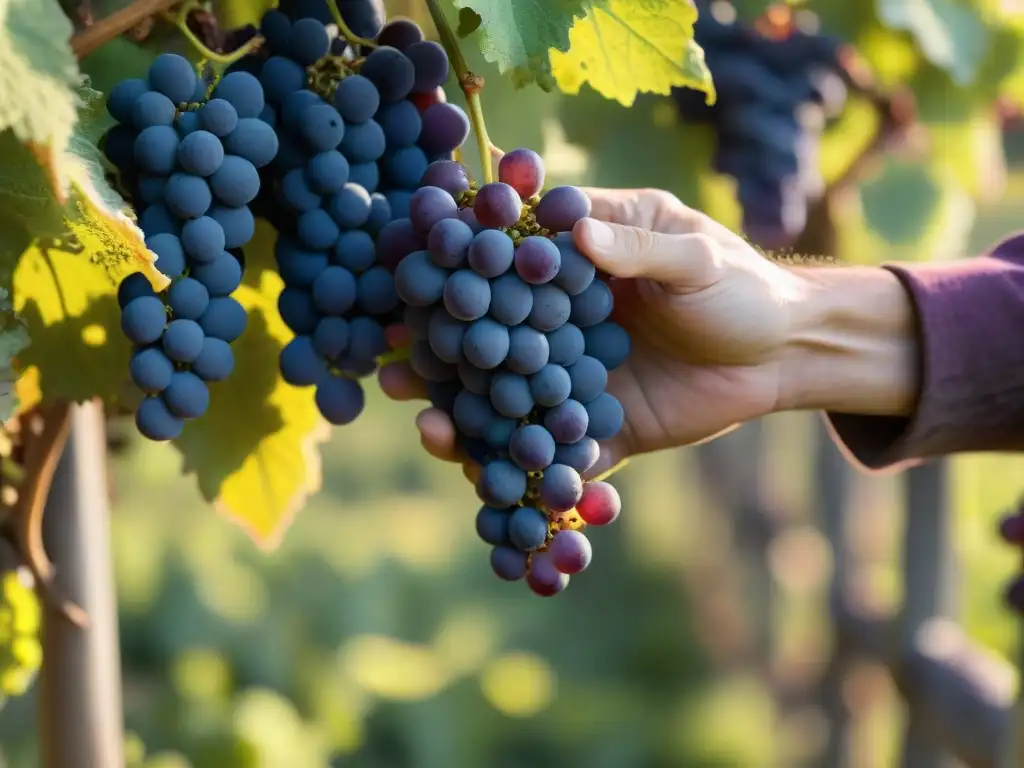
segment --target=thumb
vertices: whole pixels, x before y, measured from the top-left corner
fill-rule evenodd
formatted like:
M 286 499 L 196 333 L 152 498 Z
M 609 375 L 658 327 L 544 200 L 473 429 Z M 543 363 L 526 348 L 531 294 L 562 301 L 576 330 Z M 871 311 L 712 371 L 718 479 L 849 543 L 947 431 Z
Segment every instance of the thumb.
M 667 234 L 633 226 L 610 223 L 586 217 L 575 224 L 573 235 L 577 248 L 601 270 L 617 278 L 647 278 L 671 287 L 694 289 L 704 287 L 710 283 L 715 262 L 714 241 L 703 233 Z

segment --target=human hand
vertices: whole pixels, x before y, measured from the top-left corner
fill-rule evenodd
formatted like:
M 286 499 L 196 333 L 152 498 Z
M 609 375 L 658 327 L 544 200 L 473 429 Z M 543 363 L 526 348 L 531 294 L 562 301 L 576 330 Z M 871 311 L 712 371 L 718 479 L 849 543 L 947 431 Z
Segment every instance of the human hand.
M 608 389 L 623 405 L 626 420 L 619 435 L 603 444 L 601 460 L 586 474 L 593 477 L 627 456 L 705 440 L 742 422 L 771 412 L 780 403 L 783 366 L 795 310 L 805 290 L 801 277 L 763 258 L 744 240 L 699 212 L 663 191 L 587 189 L 593 205 L 592 217 L 576 223 L 573 233 L 577 248 L 610 276 L 616 303 L 613 318 L 631 332 L 632 352 L 624 365 L 610 373 Z M 463 461 L 456 449 L 455 428 L 446 413 L 429 407 L 416 420 L 426 450 L 440 459 Z M 397 400 L 426 398 L 426 386 L 405 362 L 383 367 L 379 377 L 384 393 Z M 389 339 L 394 346 L 408 342 L 401 326 L 389 329 Z

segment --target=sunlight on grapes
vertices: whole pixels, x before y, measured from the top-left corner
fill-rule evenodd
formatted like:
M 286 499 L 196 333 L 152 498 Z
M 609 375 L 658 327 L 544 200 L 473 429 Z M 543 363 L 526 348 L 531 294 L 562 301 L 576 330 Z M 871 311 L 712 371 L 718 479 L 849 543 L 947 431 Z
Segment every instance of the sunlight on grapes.
M 482 692 L 491 705 L 504 714 L 517 717 L 530 717 L 546 709 L 554 699 L 556 683 L 556 673 L 541 657 L 525 652 L 512 652 L 495 659 L 487 665 L 480 675 L 480 684 Z
M 352 638 L 340 651 L 340 664 L 345 675 L 365 690 L 382 698 L 403 701 L 416 701 L 426 699 L 437 694 L 452 680 L 448 670 L 431 648 L 380 635 L 360 635 Z
M 231 673 L 225 658 L 216 651 L 210 649 L 194 648 L 178 654 L 172 661 L 170 673 L 172 684 L 179 695 L 190 700 L 216 700 L 226 698 L 231 688 Z

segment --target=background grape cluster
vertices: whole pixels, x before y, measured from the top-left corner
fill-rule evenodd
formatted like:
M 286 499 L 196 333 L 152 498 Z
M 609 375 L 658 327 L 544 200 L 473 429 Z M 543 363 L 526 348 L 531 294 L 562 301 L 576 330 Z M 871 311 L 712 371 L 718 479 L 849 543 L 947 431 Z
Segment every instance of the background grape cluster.
M 142 273 L 129 274 L 118 289 L 123 331 L 135 347 L 129 368 L 132 381 L 146 396 L 135 413 L 138 430 L 150 440 L 168 440 L 180 435 L 186 420 L 201 417 L 210 406 L 208 383 L 224 380 L 233 370 L 234 358 L 229 345 L 241 335 L 248 323 L 245 308 L 231 296 L 242 280 L 241 249 L 254 234 L 255 221 L 248 205 L 257 195 L 261 182 L 257 169 L 268 165 L 278 152 L 278 138 L 272 127 L 260 119 L 265 109 L 263 89 L 256 77 L 241 71 L 224 76 L 207 99 L 208 84 L 183 57 L 164 53 L 152 63 L 146 80 L 132 79 L 119 83 L 108 96 L 108 111 L 118 123 L 106 136 L 104 144 L 106 155 L 119 170 L 121 186 L 130 192 L 148 248 L 157 255 L 156 268 L 172 282 L 158 295 Z
M 621 365 L 629 354 L 629 335 L 610 319 L 614 294 L 590 261 L 576 250 L 570 230 L 591 211 L 588 197 L 576 187 L 555 187 L 539 198 L 545 175 L 539 155 L 521 148 L 502 157 L 498 181 L 474 190 L 464 167 L 441 159 L 430 166 L 410 203 L 410 217 L 392 222 L 381 232 L 380 247 L 389 259 L 400 258 L 395 274 L 395 287 L 405 307 L 405 324 L 413 338 L 410 365 L 428 383 L 432 404 L 452 415 L 465 455 L 481 467 L 476 491 L 484 504 L 476 518 L 477 533 L 491 549 L 491 567 L 500 578 L 511 581 L 525 578 L 533 592 L 546 597 L 560 592 L 591 561 L 591 544 L 581 530 L 586 524 L 605 525 L 619 516 L 619 498 L 613 487 L 603 482 L 584 483 L 582 477 L 600 458 L 599 440 L 612 438 L 622 426 L 623 412 L 619 402 L 605 391 L 609 371 Z
M 674 99 L 683 120 L 712 123 L 715 133 L 714 170 L 736 178 L 738 200 L 743 210 L 743 230 L 754 242 L 770 250 L 789 247 L 806 226 L 809 202 L 821 195 L 825 186 L 820 174 L 819 145 L 828 119 L 841 113 L 848 96 L 842 75 L 840 40 L 817 33 L 815 17 L 808 12 L 785 15 L 785 26 L 770 26 L 769 19 L 756 26 L 737 22 L 735 8 L 723 0 L 698 4 L 701 13 L 695 27 L 695 38 L 705 50 L 706 62 L 715 75 L 717 103 L 708 108 L 701 93 L 688 89 L 676 89 Z

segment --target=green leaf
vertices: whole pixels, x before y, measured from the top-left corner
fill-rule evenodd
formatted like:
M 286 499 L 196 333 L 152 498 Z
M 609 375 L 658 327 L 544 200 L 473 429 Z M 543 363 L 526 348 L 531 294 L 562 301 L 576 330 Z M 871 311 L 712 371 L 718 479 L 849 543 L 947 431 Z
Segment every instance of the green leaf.
M 947 71 L 958 84 L 965 85 L 974 81 L 988 50 L 990 32 L 977 8 L 957 0 L 878 0 L 878 12 L 881 22 L 891 27 L 910 32 L 917 41 L 925 57 L 935 65 Z
M 282 380 L 277 367 L 280 350 L 293 337 L 276 310 L 277 297 L 284 285 L 276 274 L 265 272 L 258 288 L 243 284 L 234 295 L 250 312 L 247 331 L 232 346 L 236 362 L 231 378 L 211 386 L 211 405 L 203 418 L 188 422 L 182 435 L 173 442 L 184 456 L 183 471 L 197 474 L 200 490 L 206 499 L 215 501 L 220 511 L 242 527 L 263 548 L 275 547 L 306 498 L 320 488 L 320 458 L 316 448 L 330 433 L 315 405 L 313 388 L 294 388 Z
M 18 403 L 15 385 L 18 377 L 15 367 L 15 358 L 28 346 L 29 338 L 27 328 L 23 321 L 14 314 L 13 307 L 6 292 L 0 289 L 0 421 L 5 421 L 13 415 Z
M 459 38 L 466 38 L 475 32 L 480 26 L 482 22 L 480 15 L 475 12 L 472 8 L 464 7 L 459 9 L 458 18 L 458 26 L 456 32 Z
M 693 0 L 610 0 L 605 6 L 592 5 L 585 18 L 575 23 L 569 35 L 571 44 L 567 53 L 552 51 L 550 55 L 552 71 L 559 86 L 565 93 L 576 94 L 585 82 L 603 96 L 630 107 L 640 92 L 668 95 L 673 87 L 689 87 L 705 92 L 707 104 L 713 104 L 716 97 L 710 72 L 705 63 L 703 51 L 693 38 L 693 25 L 698 15 Z
M 514 69 L 520 69 L 540 74 L 548 62 L 549 49 L 564 51 L 569 49 L 569 30 L 577 17 L 582 17 L 585 12 L 585 0 L 455 0 L 455 4 L 460 10 L 460 23 L 463 10 L 470 9 L 480 17 L 480 48 L 486 60 L 496 64 L 502 74 Z

